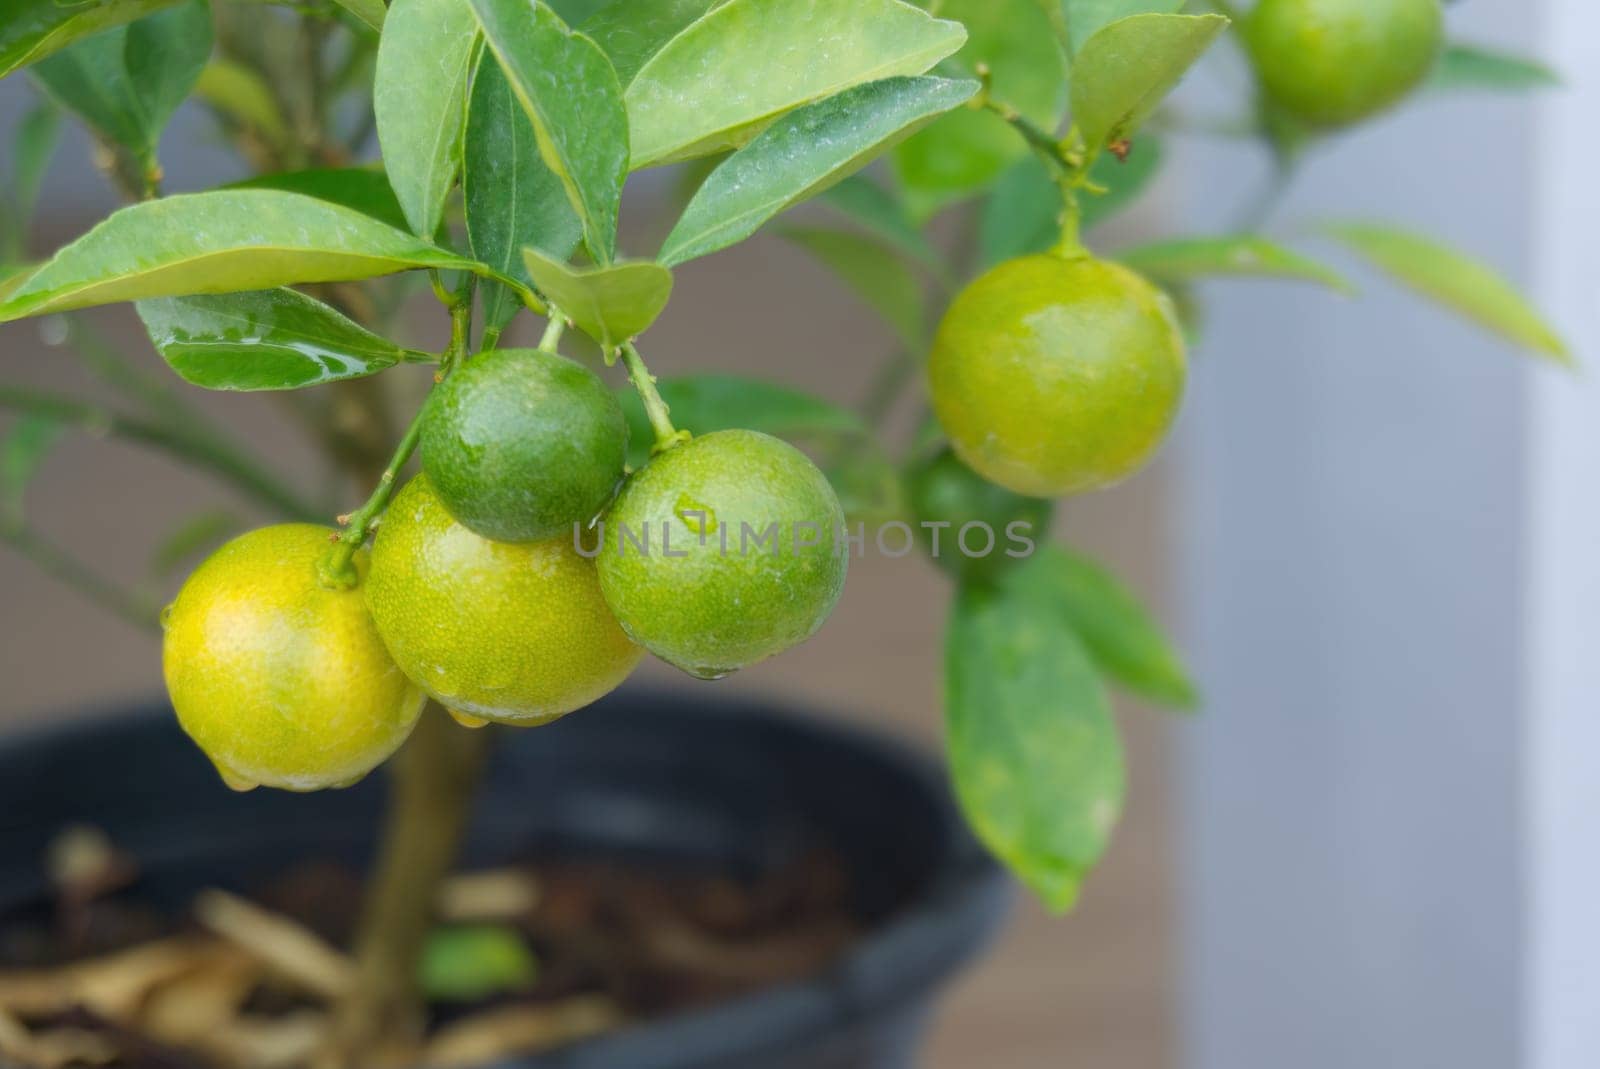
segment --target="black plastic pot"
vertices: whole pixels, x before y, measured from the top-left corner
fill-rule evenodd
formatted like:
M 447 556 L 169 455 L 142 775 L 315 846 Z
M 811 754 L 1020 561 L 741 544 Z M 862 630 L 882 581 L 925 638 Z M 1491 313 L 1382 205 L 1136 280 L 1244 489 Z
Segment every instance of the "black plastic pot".
M 969 836 L 951 805 L 938 766 L 895 742 L 759 705 L 625 691 L 553 726 L 505 733 L 489 770 L 466 849 L 468 864 L 486 865 L 539 853 L 621 857 L 751 872 L 781 863 L 807 845 L 826 844 L 847 860 L 867 934 L 829 969 L 808 981 L 618 1032 L 515 1064 L 517 1069 L 892 1069 L 913 1065 L 923 1025 L 939 991 L 986 943 L 1009 901 L 1007 882 Z M 381 775 L 349 790 L 301 796 L 263 790 L 241 795 L 226 791 L 163 706 L 147 706 L 131 713 L 0 739 L 0 915 L 39 901 L 45 890 L 39 862 L 51 837 L 68 824 L 98 825 L 141 861 L 142 891 L 178 909 L 203 885 L 248 889 L 299 858 L 335 855 L 363 863 L 370 852 L 384 795 Z

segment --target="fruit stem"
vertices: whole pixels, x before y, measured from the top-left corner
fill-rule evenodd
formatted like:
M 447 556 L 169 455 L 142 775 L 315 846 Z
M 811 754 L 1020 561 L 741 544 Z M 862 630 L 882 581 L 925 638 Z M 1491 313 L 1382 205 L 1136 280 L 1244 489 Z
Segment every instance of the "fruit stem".
M 550 319 L 538 346 L 540 350 L 551 353 L 557 353 L 560 341 L 567 327 L 566 317 L 551 304 L 548 308 Z
M 640 396 L 656 438 L 652 453 L 661 453 L 689 440 L 689 433 L 675 428 L 670 419 L 670 410 L 657 390 L 654 377 L 650 373 L 636 347 L 631 341 L 622 345 L 621 356 L 633 385 Z
M 358 583 L 359 577 L 352 563 L 354 555 L 365 542 L 376 519 L 387 505 L 393 494 L 398 475 L 418 446 L 426 407 L 416 414 L 366 502 L 348 518 L 345 528 L 322 563 L 319 576 L 324 586 L 336 589 L 349 589 Z

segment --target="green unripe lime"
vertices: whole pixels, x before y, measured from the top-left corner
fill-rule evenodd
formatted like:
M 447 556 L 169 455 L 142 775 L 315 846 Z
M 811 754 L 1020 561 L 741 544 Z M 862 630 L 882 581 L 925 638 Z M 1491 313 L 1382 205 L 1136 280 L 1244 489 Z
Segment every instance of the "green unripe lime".
M 1443 46 L 1443 21 L 1440 0 L 1261 0 L 1245 21 L 1244 33 L 1259 77 L 1269 96 L 1292 116 L 1312 126 L 1335 128 L 1363 120 L 1397 103 L 1427 76 Z
M 828 480 L 804 454 L 781 440 L 750 430 L 715 431 L 665 451 L 629 478 L 605 518 L 599 568 L 602 592 L 627 634 L 658 656 L 697 677 L 714 679 L 778 653 L 810 637 L 828 617 L 843 588 L 849 558 L 843 543 L 844 513 Z
M 420 445 L 423 468 L 451 515 L 476 533 L 501 542 L 527 542 L 570 535 L 574 524 L 585 524 L 604 509 L 623 473 L 628 424 L 613 394 L 595 374 L 569 359 L 539 350 L 495 350 L 468 361 L 433 392 L 424 420 Z
M 164 616 L 163 669 L 170 696 L 182 727 L 211 759 L 229 786 L 242 790 L 261 785 L 299 791 L 350 785 L 393 754 L 408 737 L 422 708 L 423 694 L 402 674 L 381 641 L 359 589 L 333 590 L 320 583 L 318 565 L 329 552 L 332 529 L 292 523 L 246 533 L 220 548 L 191 575 Z M 369 572 L 365 551 L 352 560 L 359 576 Z
M 1032 553 L 1029 544 L 1036 545 L 1047 537 L 1054 506 L 1049 500 L 1019 495 L 984 479 L 961 462 L 951 449 L 943 449 L 912 467 L 906 474 L 907 497 L 917 524 L 915 530 L 919 542 L 939 567 L 957 579 L 988 580 Z
M 644 653 L 626 638 L 602 599 L 594 562 L 577 552 L 571 529 L 552 539 L 516 544 L 486 540 L 455 520 L 446 510 L 424 473 L 407 484 L 391 502 L 376 537 L 365 592 L 377 629 L 404 673 L 459 718 L 525 725 L 545 723 L 599 699 L 624 681 Z
M 929 363 L 929 382 L 934 411 L 959 457 L 984 478 L 1023 495 L 1049 497 L 1110 486 L 1136 472 L 1158 450 L 1178 412 L 1186 377 L 1186 348 L 1169 299 L 1140 276 L 1120 265 L 1095 259 L 1037 255 L 1006 261 L 972 283 L 954 300 L 938 330 Z

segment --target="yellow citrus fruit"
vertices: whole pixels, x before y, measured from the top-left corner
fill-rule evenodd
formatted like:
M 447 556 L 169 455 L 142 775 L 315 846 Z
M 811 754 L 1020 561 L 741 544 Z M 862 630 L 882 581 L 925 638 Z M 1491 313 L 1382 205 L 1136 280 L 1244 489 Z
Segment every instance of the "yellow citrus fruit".
M 441 502 L 426 473 L 406 484 L 387 509 L 373 547 L 371 572 L 363 588 L 378 629 L 395 659 L 410 678 L 460 718 L 526 725 L 545 723 L 597 700 L 622 683 L 644 654 L 624 634 L 602 599 L 594 562 L 577 551 L 571 531 L 551 539 L 521 543 L 491 542 L 455 520 Z
M 164 615 L 164 674 L 181 726 L 211 759 L 229 785 L 242 790 L 261 785 L 300 791 L 350 785 L 393 754 L 407 738 L 423 705 L 423 694 L 403 675 L 383 645 L 359 589 L 333 590 L 320 583 L 318 569 L 335 532 L 315 525 L 293 524 L 257 529 L 226 544 L 196 569 Z M 359 575 L 368 572 L 365 552 L 353 560 Z
M 1440 0 L 1261 0 L 1245 21 L 1244 33 L 1259 77 L 1269 96 L 1291 115 L 1310 125 L 1329 128 L 1347 125 L 1369 117 L 1397 103 L 1427 76 L 1443 45 L 1443 20 Z
M 1177 414 L 1186 378 L 1185 346 L 1168 298 L 1140 276 L 1120 265 L 1086 257 L 1036 255 L 1005 262 L 976 280 L 955 299 L 940 326 L 929 362 L 929 381 L 934 411 L 961 460 L 988 480 L 1022 495 L 1049 497 L 1110 486 L 1139 470 L 1157 450 Z

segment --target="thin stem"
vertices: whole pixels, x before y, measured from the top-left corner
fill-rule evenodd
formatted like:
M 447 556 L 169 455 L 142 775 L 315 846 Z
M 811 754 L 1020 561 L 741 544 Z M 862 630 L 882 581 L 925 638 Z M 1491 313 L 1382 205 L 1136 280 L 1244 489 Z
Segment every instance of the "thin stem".
M 1086 255 L 1080 232 L 1082 213 L 1078 193 L 1088 185 L 1089 165 L 1094 161 L 1075 147 L 1081 140 L 1075 126 L 1065 139 L 1059 139 L 1027 118 L 1014 106 L 994 98 L 991 91 L 992 79 L 987 65 L 980 64 L 977 71 L 983 87 L 972 105 L 997 115 L 1019 133 L 1045 164 L 1062 195 L 1061 236 L 1055 248 L 1057 254 L 1070 257 Z
M 325 585 L 347 589 L 358 583 L 358 576 L 352 564 L 353 556 L 365 542 L 376 519 L 387 505 L 393 494 L 398 475 L 415 450 L 420 439 L 424 409 L 416 414 L 366 502 L 348 518 L 346 525 L 322 566 L 321 577 Z
M 689 432 L 676 430 L 670 419 L 670 411 L 657 390 L 654 377 L 649 372 L 635 345 L 629 341 L 621 348 L 621 356 L 631 381 L 640 396 L 656 438 L 653 448 L 654 453 L 663 452 L 689 440 Z
M 306 519 L 317 517 L 319 511 L 253 461 L 251 457 L 212 439 L 60 396 L 0 385 L 0 408 L 35 414 L 77 428 L 92 435 L 116 437 L 151 446 L 215 475 L 276 511 L 293 518 Z
M 538 349 L 553 353 L 557 352 L 560 341 L 567 327 L 567 321 L 564 315 L 557 309 L 550 307 L 550 319 L 538 345 Z
M 50 543 L 30 529 L 20 524 L 0 524 L 0 541 L 26 558 L 47 575 L 76 590 L 125 621 L 141 629 L 159 633 L 159 607 L 148 598 L 127 590 L 95 572 L 76 558 Z

